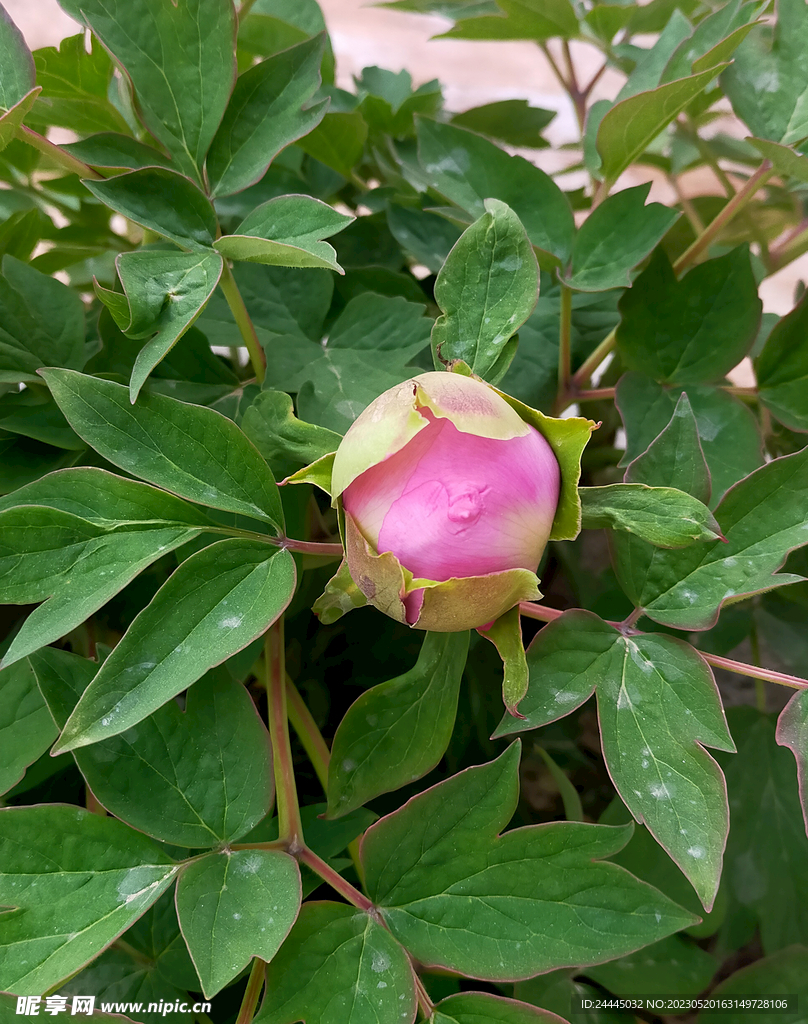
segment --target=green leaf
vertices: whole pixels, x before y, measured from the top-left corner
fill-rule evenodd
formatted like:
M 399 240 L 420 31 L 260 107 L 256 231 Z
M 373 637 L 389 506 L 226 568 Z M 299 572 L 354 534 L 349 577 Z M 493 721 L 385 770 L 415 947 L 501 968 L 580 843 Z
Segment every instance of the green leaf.
M 418 123 L 418 150 L 420 162 L 431 187 L 476 219 L 486 213 L 484 201 L 493 197 L 507 204 L 521 221 L 532 244 L 540 250 L 539 257 L 552 266 L 567 262 L 571 254 L 574 230 L 572 212 L 566 197 L 548 175 L 522 157 L 510 156 L 491 142 L 475 134 L 451 125 L 420 119 Z
M 18 137 L 20 127 L 29 114 L 40 91 L 39 87 L 33 89 L 9 110 L 0 114 L 0 151 L 4 149 Z M 0 21 L 2 21 L 2 15 L 0 15 Z
M 629 952 L 690 924 L 693 918 L 662 895 L 619 868 L 599 860 L 618 851 L 630 837 L 630 830 L 567 822 L 522 828 L 498 836 L 513 814 L 518 799 L 518 742 L 490 764 L 471 768 L 413 798 L 404 807 L 371 826 L 362 843 L 362 855 L 368 891 L 395 937 L 420 961 L 490 980 L 513 980 L 573 962 L 584 965 Z
M 232 981 L 255 955 L 268 962 L 274 957 L 297 917 L 301 900 L 300 873 L 295 858 L 279 850 L 231 850 L 208 855 L 186 866 L 180 876 L 177 888 L 177 908 L 180 925 L 201 981 L 204 995 L 209 999 Z
M 651 183 L 624 190 L 608 198 L 592 212 L 575 235 L 570 269 L 564 280 L 568 287 L 580 291 L 602 291 L 631 284 L 630 271 L 646 257 L 677 220 L 679 213 L 657 203 L 645 204 Z
M 5 793 L 16 785 L 24 775 L 25 769 L 40 757 L 50 746 L 57 734 L 38 689 L 32 670 L 27 663 L 21 662 L 0 670 L 0 743 L 4 752 L 0 766 L 0 794 Z
M 747 354 L 758 332 L 762 309 L 747 247 L 738 247 L 725 255 L 695 266 L 679 282 L 663 251 L 658 249 L 647 267 L 620 300 L 621 321 L 617 331 L 617 345 L 626 366 L 666 383 L 681 385 L 696 385 L 720 380 Z
M 50 362 L 73 368 L 81 368 L 85 362 L 84 339 L 85 331 L 83 303 L 77 294 L 63 284 L 7 254 L 3 259 L 0 281 L 0 383 L 35 382 L 38 368 Z
M 87 189 L 103 203 L 127 218 L 191 251 L 208 250 L 216 237 L 216 215 L 212 205 L 204 194 L 190 179 L 167 168 L 147 167 L 125 173 L 103 181 L 83 180 Z
M 50 396 L 26 387 L 23 391 L 11 391 L 0 398 L 0 430 L 28 437 L 56 447 L 74 451 L 84 451 L 86 447 L 83 442 L 68 425 L 66 419 Z
M 42 373 L 54 397 L 73 428 L 105 458 L 123 470 L 200 504 L 265 520 L 282 530 L 283 518 L 277 487 L 264 460 L 234 423 L 213 410 L 187 404 L 159 395 L 143 395 L 135 407 L 130 404 L 128 389 L 112 382 L 60 369 L 46 369 Z
M 235 13 L 231 4 L 213 0 L 189 0 L 180 7 L 153 0 L 60 0 L 61 7 L 77 21 L 86 23 L 120 64 L 134 87 L 139 115 L 151 134 L 164 145 L 182 170 L 200 178 L 203 161 L 227 106 L 235 75 Z
M 105 470 L 92 467 L 81 467 L 55 471 L 34 481 L 0 499 L 0 511 L 22 505 L 35 505 L 54 509 L 74 515 L 109 530 L 119 527 L 154 524 L 159 520 L 161 526 L 184 525 L 203 528 L 213 523 L 205 513 L 171 494 L 135 480 L 119 477 Z
M 687 643 L 658 634 L 625 636 L 589 612 L 571 611 L 542 629 L 529 648 L 528 658 L 534 684 L 519 707 L 526 720 L 504 719 L 496 733 L 499 737 L 543 725 L 573 711 L 596 690 L 604 758 L 614 783 L 631 814 L 651 832 L 691 882 L 709 911 L 717 890 L 728 826 L 725 785 L 721 771 L 702 746 L 734 750 L 710 668 Z
M 808 487 L 808 452 L 808 448 L 796 454 L 775 459 L 743 480 L 726 494 L 715 511 L 716 519 L 726 540 L 674 552 L 657 550 L 649 563 L 636 566 L 620 561 L 616 566 L 617 575 L 626 593 L 652 620 L 681 629 L 706 629 L 714 624 L 723 603 L 802 580 L 799 576 L 777 572 L 790 551 L 807 543 L 805 504 Z
M 0 987 L 18 994 L 37 994 L 55 987 L 101 951 L 137 919 L 172 882 L 178 869 L 153 841 L 112 818 L 98 816 L 73 805 L 4 808 L 0 813 L 0 903 L 15 909 L 0 915 L 0 947 L 5 951 L 0 966 Z
M 740 910 L 756 919 L 764 952 L 770 955 L 796 942 L 808 945 L 808 920 L 802 910 L 808 900 L 808 877 L 803 867 L 808 860 L 808 841 L 801 812 L 794 762 L 790 752 L 776 744 L 774 719 L 745 706 L 729 709 L 728 716 L 739 752 L 726 767 L 732 824 L 725 857 L 727 884 Z
M 698 428 L 700 442 L 710 473 L 712 484 L 711 508 L 730 487 L 763 464 L 762 440 L 756 419 L 744 403 L 721 389 L 703 386 L 688 386 L 687 394 Z M 627 373 L 618 381 L 616 399 L 627 432 L 627 448 L 623 463 L 631 462 L 644 452 L 670 421 L 683 390 L 680 386 L 667 388 L 637 373 Z M 670 484 L 689 491 L 685 477 L 681 482 Z M 661 479 L 654 479 L 655 484 L 661 483 Z M 700 493 L 693 492 L 696 497 L 702 497 Z
M 395 790 L 426 774 L 437 764 L 445 752 L 453 731 L 459 690 L 469 642 L 468 632 L 451 634 L 427 633 L 415 666 L 404 675 L 372 687 L 354 702 L 338 727 L 332 746 L 328 783 L 329 817 L 340 817 L 381 794 Z
M 678 46 L 662 73 L 661 81 L 666 82 L 679 79 L 693 72 L 700 72 L 729 59 L 755 24 L 753 20 L 763 10 L 763 5 L 755 2 L 742 4 L 740 0 L 734 0 L 700 20 L 690 36 Z
M 411 207 L 400 206 L 390 202 L 386 210 L 387 223 L 391 233 L 402 248 L 433 273 L 438 275 L 450 251 L 460 236 L 460 229 L 445 218 L 430 212 Z
M 61 40 L 59 48 L 49 47 L 36 50 L 34 56 L 37 83 L 42 89 L 30 121 L 39 128 L 57 126 L 83 134 L 97 132 L 129 132 L 125 118 L 109 100 L 109 89 L 113 73 L 113 64 L 107 52 L 97 39 L 91 37 L 89 52 L 86 45 L 85 32 Z
M 607 182 L 614 183 L 623 171 L 638 159 L 656 137 L 713 80 L 726 65 L 724 64 L 625 98 L 616 103 L 605 113 L 597 129 L 596 146 L 602 160 L 600 173 Z
M 200 528 L 144 522 L 135 527 L 113 530 L 56 509 L 22 505 L 0 513 L 0 580 L 0 602 L 16 604 L 43 603 L 29 615 L 3 658 L 3 664 L 8 665 L 67 634 L 105 604 L 144 569 L 163 555 L 198 536 Z
M 806 832 L 808 832 L 808 690 L 803 689 L 794 694 L 780 715 L 777 728 L 776 738 L 779 745 L 789 748 L 796 758 L 799 784 L 800 800 L 806 825 Z
M 394 938 L 370 916 L 343 904 L 321 902 L 305 904 L 288 938 L 267 969 L 266 994 L 255 1024 L 293 1024 L 300 1021 L 310 1024 L 384 1024 L 393 1020 L 414 1024 L 416 1009 L 414 976 L 406 955 Z
M 578 25 L 574 7 L 569 0 L 498 0 L 497 6 L 505 16 L 500 13 L 494 16 L 466 17 L 456 23 L 453 28 L 438 38 L 477 40 L 509 40 L 522 39 L 540 41 L 559 36 L 569 38 L 578 35 Z
M 682 392 L 677 400 L 670 422 L 642 453 L 628 465 L 624 478 L 627 483 L 639 483 L 653 486 L 674 487 L 706 504 L 711 497 L 711 476 L 704 456 L 697 423 L 687 393 Z
M 486 627 L 478 627 L 479 633 L 494 644 L 503 663 L 503 675 L 502 698 L 508 714 L 514 717 L 521 717 L 517 709 L 518 705 L 528 690 L 529 672 L 522 638 L 520 613 L 518 605 L 512 608 Z
M 184 711 L 171 700 L 134 728 L 90 747 L 74 751 L 77 764 L 96 799 L 114 815 L 156 839 L 183 847 L 204 848 L 238 840 L 268 813 L 273 795 L 269 737 L 245 688 L 220 669 L 209 673 L 189 690 Z M 38 685 L 60 730 L 98 670 L 99 664 L 53 648 L 46 648 L 30 657 Z
M 794 178 L 801 183 L 808 183 L 808 158 L 795 152 L 792 148 L 780 145 L 776 143 L 760 139 L 749 138 L 745 141 L 750 142 L 763 156 L 769 159 L 780 175 Z
M 244 412 L 240 427 L 266 460 L 276 475 L 286 475 L 290 463 L 296 465 L 307 465 L 336 450 L 342 438 L 340 434 L 297 418 L 294 413 L 292 399 L 286 392 L 267 390 L 261 392 Z
M 378 350 L 384 355 L 384 361 L 369 366 L 367 352 L 360 349 L 334 348 L 328 345 L 324 356 L 305 369 L 306 379 L 298 394 L 298 410 L 302 418 L 342 434 L 348 429 L 358 415 L 380 394 L 411 376 L 414 370 L 395 359 L 396 353 L 387 353 L 383 347 Z
M 214 253 L 181 253 L 156 251 L 137 251 L 117 256 L 116 265 L 128 308 L 124 319 L 111 304 L 110 309 L 120 329 L 130 337 L 148 339 L 135 360 L 130 381 L 130 398 L 133 404 L 149 375 L 198 317 L 219 282 L 223 268 L 222 257 Z M 107 304 L 107 295 L 99 289 L 99 297 Z M 118 301 L 118 293 L 113 293 Z
M 327 101 L 310 102 L 320 83 L 320 72 L 325 36 L 318 35 L 256 64 L 239 76 L 222 121 L 208 153 L 206 169 L 213 197 L 238 192 L 260 180 L 275 157 L 288 145 L 306 135 L 320 123 L 328 106 Z
M 287 550 L 275 551 L 262 542 L 229 538 L 201 550 L 184 561 L 135 619 L 109 658 L 103 664 L 69 718 L 60 740 L 60 749 L 75 749 L 126 731 L 201 677 L 206 671 L 236 653 L 262 633 L 282 613 L 292 597 L 295 584 L 294 562 Z
M 680 548 L 701 540 L 713 540 L 720 537 L 720 530 L 712 514 L 702 502 L 684 491 L 671 487 L 650 487 L 644 483 L 617 483 L 600 487 L 587 487 L 578 489 L 582 502 L 583 527 L 591 529 L 608 528 L 629 532 L 657 546 L 667 548 Z
M 791 312 L 776 323 L 755 363 L 755 369 L 759 390 L 759 400 L 783 423 L 791 429 L 801 431 L 808 430 L 808 401 L 805 384 L 808 374 L 808 301 L 804 297 Z
M 808 113 L 806 109 L 808 72 L 808 17 L 800 0 L 778 0 L 776 22 L 771 26 L 756 26 L 735 53 L 733 62 L 722 76 L 722 84 L 737 116 L 748 125 L 753 135 L 787 145 L 800 142 L 808 135 Z
M 368 127 L 359 111 L 328 113 L 317 126 L 299 141 L 300 148 L 309 155 L 346 178 L 350 178 L 353 168 L 362 156 L 368 132 Z
M 277 337 L 293 335 L 318 342 L 322 340 L 324 320 L 331 304 L 334 287 L 334 275 L 323 269 L 298 269 L 246 264 L 236 264 L 233 273 L 262 345 L 269 349 Z M 198 326 L 203 330 L 211 345 L 242 345 L 243 341 L 227 304 L 220 292 L 216 292 L 200 318 Z
M 641 991 L 666 994 L 679 997 L 698 996 L 709 986 L 718 966 L 714 956 L 683 936 L 675 935 L 618 960 L 587 969 L 587 976 L 617 996 L 629 997 Z
M 551 1012 L 533 1007 L 528 1004 L 486 993 L 464 992 L 449 997 L 437 1004 L 432 1021 L 436 1024 L 563 1024 L 562 1018 Z
M 103 1020 L 105 1016 L 96 1008 L 105 1003 L 113 1009 L 116 1003 L 120 1009 L 125 1003 L 141 1004 L 142 1008 L 139 1012 L 131 1008 L 138 1018 L 138 1024 L 162 1024 L 161 1003 L 172 1007 L 173 1024 L 194 1024 L 194 1016 L 190 1009 L 194 1001 L 186 990 L 178 987 L 155 967 L 151 961 L 137 951 L 130 952 L 113 945 L 69 981 L 60 985 L 59 994 L 68 997 L 69 1009 L 48 1018 L 53 1021 L 70 1021 L 71 1012 L 70 997 L 92 995 L 96 997 L 93 1019 L 97 1016 Z M 129 1019 L 116 1015 L 107 1019 L 120 1023 Z M 188 1008 L 185 1012 L 176 1009 L 177 1004 L 186 1004 Z M 123 941 L 129 944 L 131 928 Z M 195 991 L 200 991 L 197 979 L 193 986 Z M 152 1003 L 156 1009 L 149 1012 L 147 1008 Z M 155 908 L 150 908 L 145 917 Z
M 808 996 L 808 948 L 804 945 L 794 945 L 780 951 L 773 956 L 762 958 L 737 971 L 721 982 L 709 995 L 718 999 L 725 998 L 729 1001 L 751 997 L 756 1000 L 763 999 L 777 999 L 786 994 L 796 997 L 796 1003 L 792 1001 L 788 1011 L 776 1010 L 768 1012 L 770 1016 L 776 1015 L 780 1024 L 801 1024 L 805 1016 L 803 1007 Z M 712 1020 L 732 1024 L 748 1024 L 749 1013 L 742 1000 L 739 1008 L 714 1012 L 707 1008 L 700 1011 L 699 1019 L 706 1022 Z
M 545 148 L 548 144 L 541 135 L 542 130 L 557 116 L 555 111 L 530 106 L 528 101 L 523 99 L 511 99 L 485 104 L 452 116 L 450 123 L 514 147 Z
M 337 262 L 334 247 L 321 240 L 344 229 L 355 218 L 340 213 L 326 203 L 307 195 L 289 195 L 273 199 L 255 209 L 232 233 L 216 240 L 214 247 L 227 258 L 237 260 L 294 267 L 322 267 L 344 273 Z
M 149 166 L 159 166 L 170 167 L 171 160 L 156 149 L 138 141 L 130 136 L 113 132 L 100 132 L 74 143 L 65 144 L 61 147 L 71 155 L 93 167 L 107 169 L 134 170 Z
M 36 86 L 36 76 L 33 58 L 22 34 L 4 8 L 0 4 L 0 108 L 8 110 L 14 106 Z
M 498 372 L 510 339 L 528 318 L 536 303 L 539 281 L 538 265 L 520 220 L 505 204 L 495 200 L 485 200 L 486 212 L 466 230 L 448 255 L 435 284 L 435 299 L 444 314 L 436 320 L 432 333 L 432 352 L 436 368 L 451 360 L 462 359 L 480 377 L 497 381 L 504 371 Z

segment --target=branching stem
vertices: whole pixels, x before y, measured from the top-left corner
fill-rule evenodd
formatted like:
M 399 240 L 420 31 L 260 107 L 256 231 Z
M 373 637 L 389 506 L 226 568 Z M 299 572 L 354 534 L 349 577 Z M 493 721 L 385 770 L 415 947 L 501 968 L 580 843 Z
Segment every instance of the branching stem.
M 571 373 L 571 335 L 572 313 L 572 291 L 566 284 L 560 283 L 560 316 L 559 339 L 558 378 L 558 396 L 557 405 L 560 406 L 565 400 L 569 388 Z
M 231 270 L 226 262 L 219 283 L 243 340 L 248 350 L 252 366 L 259 384 L 264 380 L 266 366 L 266 359 L 250 316 Z
M 287 721 L 285 658 L 283 616 L 280 616 L 267 632 L 265 644 L 266 679 L 269 725 L 272 748 L 280 840 L 286 842 L 291 853 L 303 843 L 303 836 Z
M 304 847 L 298 854 L 299 859 L 309 867 L 322 879 L 354 906 L 368 913 L 375 912 L 374 904 L 335 870 L 310 849 Z
M 787 686 L 796 689 L 808 689 L 808 680 L 770 669 L 759 667 L 702 651 L 696 648 L 697 653 L 707 662 L 716 667 L 738 674 Z M 563 615 L 562 611 L 531 602 L 520 602 L 520 613 L 527 617 L 546 622 L 551 622 Z M 623 623 L 605 620 L 611 625 L 627 634 L 642 632 L 627 627 L 631 616 Z

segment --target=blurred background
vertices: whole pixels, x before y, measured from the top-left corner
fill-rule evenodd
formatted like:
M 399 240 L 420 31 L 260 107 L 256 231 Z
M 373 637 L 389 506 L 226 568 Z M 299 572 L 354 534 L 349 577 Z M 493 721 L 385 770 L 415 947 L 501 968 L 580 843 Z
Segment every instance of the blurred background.
M 363 0 L 320 0 L 331 37 L 337 63 L 337 85 L 350 89 L 363 67 L 375 65 L 395 71 L 408 70 L 416 87 L 436 77 L 442 84 L 446 108 L 454 112 L 502 99 L 525 98 L 533 105 L 558 112 L 556 117 L 543 133 L 553 146 L 544 150 L 526 150 L 521 153 L 555 175 L 576 158 L 576 153 L 559 148 L 579 140 L 573 109 L 539 48 L 531 42 L 473 42 L 432 38 L 448 30 L 452 23 L 440 17 L 406 13 L 370 5 Z M 25 36 L 31 49 L 58 45 L 61 39 L 76 32 L 76 24 L 60 8 L 56 0 L 4 0 L 4 5 Z M 808 253 L 762 283 L 760 289 L 765 311 L 783 315 L 793 308 L 795 289 L 801 280 L 808 280 Z M 673 205 L 678 200 L 664 176 L 647 166 L 633 168 L 618 182 L 618 188 L 652 180 L 650 199 Z M 686 197 L 722 191 L 707 169 L 700 169 L 680 176 L 680 184 Z M 600 67 L 600 54 L 585 44 L 572 42 L 572 56 L 581 78 L 587 81 Z M 615 97 L 624 79 L 618 72 L 608 70 L 593 89 L 592 100 Z M 729 115 L 715 122 L 715 129 L 743 136 L 745 128 Z M 568 174 L 559 183 L 565 189 L 583 186 L 587 178 Z M 731 375 L 737 384 L 753 383 L 742 370 Z

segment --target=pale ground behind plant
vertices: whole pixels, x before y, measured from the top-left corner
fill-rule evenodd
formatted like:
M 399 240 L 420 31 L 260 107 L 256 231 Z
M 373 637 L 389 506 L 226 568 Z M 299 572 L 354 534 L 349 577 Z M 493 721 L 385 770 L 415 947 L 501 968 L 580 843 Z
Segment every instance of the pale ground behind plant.
M 352 76 L 369 64 L 396 70 L 408 69 L 416 85 L 437 77 L 443 85 L 447 108 L 460 111 L 490 101 L 517 97 L 529 99 L 532 104 L 558 111 L 558 115 L 545 134 L 555 146 L 577 139 L 577 130 L 571 104 L 554 77 L 541 51 L 529 42 L 475 43 L 430 38 L 446 30 L 450 23 L 441 18 L 409 14 L 368 6 L 361 0 L 321 0 L 337 58 L 338 84 L 351 88 Z M 7 10 L 23 32 L 32 49 L 56 44 L 76 30 L 75 23 L 62 12 L 55 0 L 3 0 Z M 796 283 L 808 277 L 808 255 L 763 282 L 761 292 L 765 309 L 782 315 L 791 309 Z M 652 180 L 651 199 L 673 204 L 675 196 L 665 179 L 648 167 L 634 168 L 620 179 L 619 187 Z M 582 82 L 586 82 L 601 64 L 597 51 L 583 44 L 573 44 L 573 55 Z M 716 190 L 709 171 L 700 171 L 685 175 L 681 185 L 690 196 Z M 523 153 L 548 171 L 557 171 L 571 161 L 568 154 L 546 150 Z M 614 98 L 622 78 L 611 70 L 602 77 L 593 94 L 593 98 Z M 740 383 L 752 383 L 743 365 L 732 375 Z M 570 175 L 564 183 L 574 187 L 585 182 Z

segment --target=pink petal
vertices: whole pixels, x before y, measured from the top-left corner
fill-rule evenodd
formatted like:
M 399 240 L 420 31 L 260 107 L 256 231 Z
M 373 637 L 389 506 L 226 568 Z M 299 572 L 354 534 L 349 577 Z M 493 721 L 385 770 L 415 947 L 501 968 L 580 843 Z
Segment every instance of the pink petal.
M 431 422 L 400 451 L 363 473 L 344 492 L 345 508 L 352 514 L 363 533 L 379 552 L 391 551 L 415 577 L 441 581 L 456 577 L 478 576 L 514 568 L 536 569 L 550 531 L 558 500 L 561 473 L 549 444 L 533 426 L 525 436 L 499 440 L 458 431 L 448 419 L 435 419 L 427 409 L 421 411 Z

